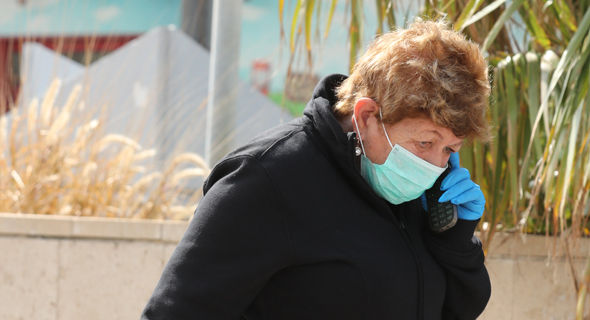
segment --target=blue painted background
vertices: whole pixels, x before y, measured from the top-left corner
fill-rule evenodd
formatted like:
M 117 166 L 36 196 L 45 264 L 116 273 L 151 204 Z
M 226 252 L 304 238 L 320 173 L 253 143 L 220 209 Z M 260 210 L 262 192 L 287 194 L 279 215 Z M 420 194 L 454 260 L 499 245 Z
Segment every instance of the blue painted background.
M 95 35 L 140 34 L 156 26 L 169 25 L 181 26 L 181 0 L 25 0 L 26 5 L 21 5 L 18 0 L 0 0 L 0 36 L 18 36 L 35 35 L 39 36 L 66 35 Z M 240 77 L 249 82 L 252 60 L 264 59 L 270 63 L 272 70 L 271 91 L 282 91 L 284 84 L 290 55 L 288 41 L 290 26 L 289 22 L 293 14 L 295 1 L 285 1 L 284 26 L 286 38 L 281 41 L 277 0 L 249 0 L 243 2 L 242 9 L 240 59 Z M 320 77 L 333 73 L 348 73 L 348 17 L 346 1 L 339 1 L 334 16 L 330 33 L 327 38 L 315 31 L 317 27 L 315 17 L 313 28 L 314 39 L 313 72 Z M 365 30 L 364 45 L 374 36 L 376 28 L 374 1 L 365 1 Z M 308 68 L 307 55 L 302 50 L 294 61 L 293 70 L 303 72 Z M 322 9 L 320 30 L 325 30 L 330 1 L 325 1 Z
M 180 14 L 181 0 L 43 0 L 25 0 L 25 5 L 21 5 L 17 0 L 0 0 L 0 36 L 29 35 L 45 35 L 114 34 L 135 34 L 144 32 L 158 25 L 180 25 L 181 18 Z

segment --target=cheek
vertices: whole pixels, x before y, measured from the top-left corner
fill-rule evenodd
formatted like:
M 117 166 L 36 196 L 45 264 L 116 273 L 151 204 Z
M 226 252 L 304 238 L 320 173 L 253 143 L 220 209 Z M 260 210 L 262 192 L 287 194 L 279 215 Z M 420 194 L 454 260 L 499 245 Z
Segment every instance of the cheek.
M 440 167 L 445 167 L 445 165 L 449 162 L 450 154 L 447 154 L 446 152 L 444 153 L 443 154 L 442 159 Z
M 428 158 L 430 159 L 425 159 L 425 160 L 434 165 L 438 167 L 445 167 L 446 163 L 444 160 L 439 157 L 435 157 L 437 156 L 433 157 Z
M 421 150 L 415 143 L 411 142 L 403 142 L 398 144 L 420 158 L 436 166 L 441 167 L 445 167 L 449 159 L 450 154 L 440 149 L 440 147 L 436 145 L 426 149 L 427 150 Z
M 418 156 L 420 157 L 426 161 L 434 165 L 442 168 L 445 167 L 448 161 L 450 156 L 448 153 L 444 152 L 438 152 L 431 150 L 427 151 L 429 152 L 424 152 L 423 154 Z

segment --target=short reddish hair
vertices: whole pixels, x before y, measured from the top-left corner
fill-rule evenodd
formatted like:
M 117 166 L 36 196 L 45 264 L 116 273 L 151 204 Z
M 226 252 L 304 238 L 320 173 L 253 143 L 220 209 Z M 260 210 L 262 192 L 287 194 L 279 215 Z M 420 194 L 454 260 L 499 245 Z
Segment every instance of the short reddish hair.
M 406 29 L 399 29 L 381 35 L 370 44 L 366 52 L 355 65 L 352 74 L 337 89 L 338 100 L 334 112 L 339 119 L 351 116 L 356 102 L 361 98 L 366 97 L 372 98 L 382 107 L 383 121 L 387 124 L 394 124 L 405 118 L 429 118 L 437 125 L 448 128 L 458 137 L 488 142 L 491 138 L 489 125 L 486 115 L 490 90 L 488 75 L 488 64 L 477 44 L 467 40 L 462 34 L 452 30 L 446 20 L 426 21 L 419 18 Z

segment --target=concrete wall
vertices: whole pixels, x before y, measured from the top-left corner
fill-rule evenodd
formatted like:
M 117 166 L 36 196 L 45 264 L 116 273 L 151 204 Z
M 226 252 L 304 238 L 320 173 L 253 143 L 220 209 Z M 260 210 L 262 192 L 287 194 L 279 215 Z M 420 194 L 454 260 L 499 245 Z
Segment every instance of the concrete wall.
M 54 216 L 0 214 L 0 320 L 27 319 L 45 320 L 72 319 L 138 319 L 162 272 L 165 264 L 188 226 L 188 222 L 150 221 L 133 221 L 120 219 L 59 217 Z
M 140 314 L 157 282 L 166 262 L 188 226 L 188 222 L 154 221 L 133 221 L 120 219 L 86 218 L 30 215 L 0 214 L 0 320 L 23 319 L 55 320 L 68 319 L 138 319 Z M 574 319 L 575 301 L 575 291 L 570 269 L 563 256 L 560 244 L 539 236 L 517 236 L 497 235 L 486 264 L 492 280 L 493 292 L 488 308 L 479 319 Z M 578 274 L 582 272 L 589 246 L 587 239 L 583 239 L 577 251 L 585 254 L 573 256 Z M 556 253 L 556 259 L 548 260 L 548 251 Z
M 574 249 L 570 253 L 574 269 L 566 259 L 566 247 L 560 238 L 516 234 L 510 235 L 500 234 L 495 236 L 492 242 L 486 264 L 492 283 L 492 297 L 486 309 L 480 319 L 508 319 L 512 320 L 527 319 L 547 319 L 556 320 L 575 319 L 576 293 L 572 272 L 578 275 L 579 280 L 583 274 L 589 252 L 590 239 L 581 239 L 576 243 L 572 244 Z M 586 311 L 590 308 L 586 302 Z

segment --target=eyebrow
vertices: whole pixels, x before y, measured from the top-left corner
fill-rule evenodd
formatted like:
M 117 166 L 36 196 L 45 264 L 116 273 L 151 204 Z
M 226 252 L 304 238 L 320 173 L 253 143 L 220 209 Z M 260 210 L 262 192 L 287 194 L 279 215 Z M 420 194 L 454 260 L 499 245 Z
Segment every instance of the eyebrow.
M 444 139 L 443 138 L 442 134 L 436 130 L 426 130 L 428 131 L 423 131 L 423 132 L 436 134 L 440 139 Z M 447 146 L 450 147 L 457 147 L 462 145 L 463 143 L 463 141 L 460 142 L 452 145 Z
M 437 130 L 427 130 L 429 131 L 425 131 L 427 132 L 436 134 L 440 139 L 443 139 L 442 133 L 441 135 Z

